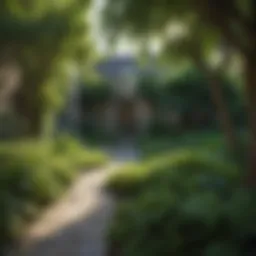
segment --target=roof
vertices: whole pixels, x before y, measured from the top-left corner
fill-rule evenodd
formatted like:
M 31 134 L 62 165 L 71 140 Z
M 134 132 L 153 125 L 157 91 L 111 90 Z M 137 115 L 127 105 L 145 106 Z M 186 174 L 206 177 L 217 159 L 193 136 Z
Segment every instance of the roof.
M 96 70 L 99 72 L 104 76 L 111 77 L 115 76 L 119 73 L 123 71 L 124 69 L 129 68 L 136 70 L 134 71 L 139 70 L 139 68 L 137 62 L 135 58 L 131 56 L 113 56 L 115 57 L 111 57 L 101 62 L 97 65 L 96 66 Z

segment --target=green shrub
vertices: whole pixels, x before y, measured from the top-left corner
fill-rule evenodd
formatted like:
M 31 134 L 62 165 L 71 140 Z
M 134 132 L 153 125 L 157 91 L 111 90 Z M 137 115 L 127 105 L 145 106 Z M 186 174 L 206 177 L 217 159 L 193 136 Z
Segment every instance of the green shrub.
M 160 187 L 155 189 L 146 190 L 136 198 L 122 203 L 115 217 L 116 217 L 109 236 L 111 243 L 119 246 L 121 256 L 147 255 L 151 256 L 158 255 L 180 255 L 184 256 L 189 255 L 199 256 L 222 255 L 238 255 L 245 256 L 248 248 L 243 248 L 243 240 L 250 236 L 256 229 L 253 219 L 255 215 L 255 198 L 248 192 L 236 190 L 231 198 L 225 199 L 214 192 L 206 191 L 198 193 L 192 193 L 186 198 L 180 197 L 179 193 L 174 193 Z M 246 197 L 247 201 L 240 201 L 242 197 Z M 235 207 L 239 212 L 234 211 Z
M 145 138 L 140 138 L 140 147 L 144 157 L 150 157 L 157 154 L 160 155 L 167 150 L 170 151 L 184 148 L 193 150 L 195 149 L 199 150 L 200 149 L 210 152 L 212 154 L 218 154 L 219 157 L 224 154 L 227 150 L 225 146 L 225 141 L 223 135 L 217 131 L 202 131 L 200 132 L 188 133 L 170 136 L 156 136 Z
M 77 176 L 81 170 L 87 170 L 95 166 L 101 165 L 108 160 L 102 153 L 85 148 L 75 140 L 67 136 L 63 136 L 53 141 L 26 141 L 2 143 L 0 146 L 0 207 L 2 210 L 0 214 L 0 247 L 9 241 L 17 238 L 24 227 L 25 223 L 35 217 L 39 210 L 58 198 Z
M 26 131 L 26 124 L 24 120 L 19 116 L 13 113 L 4 113 L 6 114 L 0 113 L 0 140 L 3 141 L 20 138 Z
M 164 133 L 171 134 L 176 130 L 197 129 L 214 128 L 218 127 L 218 120 L 216 117 L 216 107 L 212 99 L 208 80 L 198 69 L 188 69 L 176 76 L 171 78 L 164 82 L 160 82 L 149 76 L 147 77 L 141 77 L 138 84 L 139 94 L 151 102 L 156 109 L 169 112 L 170 111 L 178 113 L 182 116 L 181 121 L 178 127 L 175 125 L 168 125 L 164 124 L 153 127 L 152 131 L 152 135 Z M 225 99 L 229 107 L 232 116 L 237 125 L 244 125 L 245 121 L 244 100 L 241 93 L 237 89 L 233 81 L 226 77 L 222 77 L 220 80 L 220 85 Z
M 217 161 L 215 157 L 203 152 L 194 150 L 193 152 L 189 150 L 181 150 L 171 154 L 167 153 L 159 157 L 148 160 L 141 164 L 135 164 L 126 166 L 122 168 L 109 177 L 108 184 L 109 189 L 118 195 L 133 195 L 145 187 L 160 182 L 170 184 L 176 183 L 176 185 L 184 185 L 188 182 L 201 182 L 202 186 L 213 183 L 223 182 L 227 180 L 234 182 L 234 183 L 239 180 L 240 175 L 237 168 L 234 164 Z
M 94 149 L 88 148 L 82 145 L 76 140 L 68 135 L 61 135 L 63 136 L 59 136 L 54 144 L 53 148 L 54 150 L 53 154 L 55 159 L 57 155 L 57 161 L 58 163 L 64 165 L 64 163 L 70 164 L 73 165 L 73 168 L 80 169 L 84 168 L 82 167 L 91 168 L 105 163 L 109 160 L 108 159 L 105 154 L 99 151 Z
M 172 154 L 168 154 L 146 162 L 141 165 L 132 165 L 124 168 L 111 176 L 108 184 L 110 189 L 117 195 L 126 196 L 126 200 L 121 201 L 109 234 L 110 244 L 119 248 L 120 256 L 146 256 L 165 255 L 188 256 L 186 255 L 199 256 L 222 255 L 243 255 L 241 243 L 242 239 L 256 231 L 256 226 L 252 220 L 256 213 L 255 198 L 250 192 L 238 189 L 240 182 L 240 174 L 236 166 L 229 162 L 221 161 L 204 152 L 198 151 L 181 151 Z

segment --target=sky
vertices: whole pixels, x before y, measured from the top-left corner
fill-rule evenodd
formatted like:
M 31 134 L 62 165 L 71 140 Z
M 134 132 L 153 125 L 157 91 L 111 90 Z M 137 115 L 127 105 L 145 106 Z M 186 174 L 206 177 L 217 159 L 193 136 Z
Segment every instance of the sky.
M 104 33 L 102 33 L 100 22 L 101 12 L 104 7 L 106 0 L 93 0 L 92 3 L 91 10 L 89 14 L 89 21 L 91 25 L 91 35 L 95 44 L 96 50 L 99 54 L 104 55 L 108 55 L 109 51 L 108 50 L 108 45 L 106 40 L 104 37 Z M 115 51 L 114 49 L 114 54 L 120 55 L 134 55 L 140 51 L 139 45 L 126 38 L 122 38 L 118 41 Z M 166 27 L 166 32 L 170 40 L 174 40 L 187 33 L 187 30 L 185 26 L 179 22 L 172 22 L 171 26 Z M 149 45 L 151 53 L 156 54 L 161 50 L 161 42 L 159 38 L 155 38 L 150 40 L 150 45 Z
M 92 27 L 91 31 L 91 35 L 95 44 L 96 50 L 100 55 L 105 56 L 109 54 L 107 42 L 103 35 L 101 31 L 100 21 L 101 11 L 104 6 L 104 2 L 107 0 L 93 0 L 92 8 L 89 14 L 89 21 Z M 137 53 L 139 49 L 136 44 L 124 38 L 117 43 L 118 44 L 113 54 L 120 55 L 133 55 Z M 167 27 L 167 32 L 170 39 L 174 39 L 183 35 L 186 34 L 186 28 L 180 24 L 171 24 L 169 29 Z M 160 43 L 156 39 L 156 41 L 152 43 L 151 47 L 153 51 L 157 53 L 161 48 Z M 213 65 L 219 62 L 222 57 L 215 53 L 212 57 L 211 61 Z
M 89 21 L 91 25 L 92 28 L 91 33 L 93 39 L 96 43 L 96 49 L 99 53 L 104 55 L 108 53 L 108 48 L 107 43 L 101 31 L 100 25 L 100 21 L 101 11 L 104 6 L 104 0 L 93 0 L 93 3 L 91 11 L 89 15 Z M 114 52 L 114 53 L 120 55 L 118 54 L 130 55 L 135 54 L 139 51 L 139 47 L 137 43 L 132 42 L 126 38 L 121 38 L 118 43 Z M 156 40 L 151 43 L 151 48 L 153 52 L 157 52 L 159 49 L 159 44 Z
M 91 30 L 91 34 L 93 39 L 96 43 L 96 50 L 101 54 L 105 54 L 108 52 L 108 48 L 107 43 L 101 31 L 100 24 L 100 19 L 101 11 L 104 6 L 104 0 L 93 0 L 93 3 L 91 11 L 89 15 L 89 21 L 91 24 L 92 29 Z M 118 54 L 131 54 L 135 52 L 136 52 L 136 46 L 131 44 L 131 43 L 124 39 L 122 39 L 117 45 L 117 49 L 114 51 Z

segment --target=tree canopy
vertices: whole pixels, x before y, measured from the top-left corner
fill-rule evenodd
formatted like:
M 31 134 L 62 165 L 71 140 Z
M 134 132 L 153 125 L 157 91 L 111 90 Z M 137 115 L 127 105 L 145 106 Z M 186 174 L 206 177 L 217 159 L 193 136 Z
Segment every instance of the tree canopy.
M 218 110 L 220 123 L 225 134 L 230 148 L 236 148 L 235 138 L 233 130 L 232 123 L 228 109 L 219 84 L 220 73 L 226 72 L 227 67 L 231 64 L 230 58 L 240 53 L 241 58 L 244 62 L 242 68 L 244 69 L 243 80 L 246 90 L 250 128 L 252 138 L 251 143 L 253 148 L 251 157 L 253 173 L 256 173 L 256 162 L 255 158 L 256 146 L 256 107 L 255 103 L 256 95 L 255 71 L 256 53 L 256 12 L 256 2 L 252 0 L 186 0 L 152 0 L 148 1 L 144 0 L 135 1 L 129 0 L 108 0 L 104 12 L 104 25 L 112 36 L 125 33 L 140 40 L 146 41 L 150 38 L 155 37 L 160 37 L 166 46 L 165 55 L 169 51 L 174 56 L 178 54 L 178 59 L 192 60 L 207 76 L 211 90 L 212 97 Z M 221 63 L 212 69 L 212 65 L 209 65 L 208 61 L 212 53 L 219 52 L 222 57 Z M 170 27 L 176 23 L 180 24 L 179 31 L 184 30 L 182 35 L 177 41 L 177 31 L 170 33 Z
M 27 119 L 29 129 L 29 133 L 38 133 L 41 128 L 42 118 L 47 111 L 58 107 L 61 103 L 61 91 L 65 90 L 65 84 L 70 83 L 70 67 L 87 59 L 89 55 L 89 51 L 90 43 L 88 35 L 88 27 L 86 16 L 90 2 L 87 0 L 62 0 L 54 1 L 42 0 L 38 1 L 28 0 L 21 1 L 17 0 L 5 0 L 0 2 L 0 42 L 1 48 L 0 53 L 1 61 L 0 65 L 3 69 L 7 59 L 18 64 L 22 73 L 22 83 L 14 101 L 15 107 L 22 117 Z
M 121 1 L 113 0 L 108 0 L 105 10 L 105 15 L 104 23 L 110 32 L 120 30 L 124 31 L 129 34 L 136 35 L 139 37 L 149 34 L 154 34 L 158 35 L 166 31 L 171 22 L 181 20 L 191 24 L 202 24 L 212 31 L 214 31 L 230 43 L 236 47 L 242 52 L 248 54 L 253 50 L 254 45 L 251 39 L 255 37 L 254 33 L 253 24 L 255 15 L 255 1 L 251 0 L 226 0 L 222 1 L 208 0 L 178 0 L 167 1 L 165 0 L 153 0 L 149 1 L 143 0 L 138 1 L 126 0 Z

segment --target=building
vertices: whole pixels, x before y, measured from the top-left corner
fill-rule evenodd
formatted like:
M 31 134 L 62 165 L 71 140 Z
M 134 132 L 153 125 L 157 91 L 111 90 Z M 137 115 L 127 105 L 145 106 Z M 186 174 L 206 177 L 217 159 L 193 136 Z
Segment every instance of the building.
M 73 131 L 75 126 L 82 124 L 83 128 L 86 127 L 87 131 L 96 131 L 109 134 L 122 135 L 135 135 L 141 133 L 146 133 L 149 129 L 154 116 L 154 111 L 149 101 L 140 94 L 138 88 L 139 81 L 142 75 L 148 75 L 148 73 L 155 75 L 155 70 L 150 66 L 142 68 L 138 63 L 134 57 L 126 56 L 113 56 L 97 63 L 94 68 L 101 78 L 107 82 L 109 91 L 107 99 L 101 100 L 94 104 L 90 104 L 90 107 L 84 105 L 81 99 L 81 88 L 84 93 L 88 93 L 89 88 L 86 84 L 82 87 L 78 84 L 74 86 L 70 94 L 66 109 L 65 109 L 61 123 L 65 130 L 70 130 L 71 125 Z M 80 122 L 74 121 L 80 119 Z M 79 115 L 79 119 L 75 117 Z
M 142 71 L 136 60 L 132 57 L 120 56 L 122 57 L 113 57 L 99 63 L 96 67 L 98 72 L 108 81 L 111 88 L 111 98 L 110 98 L 103 115 L 105 129 L 110 133 L 114 133 L 133 134 L 141 132 L 146 132 L 150 124 L 152 117 L 152 111 L 148 102 L 139 95 L 138 90 L 138 82 Z

